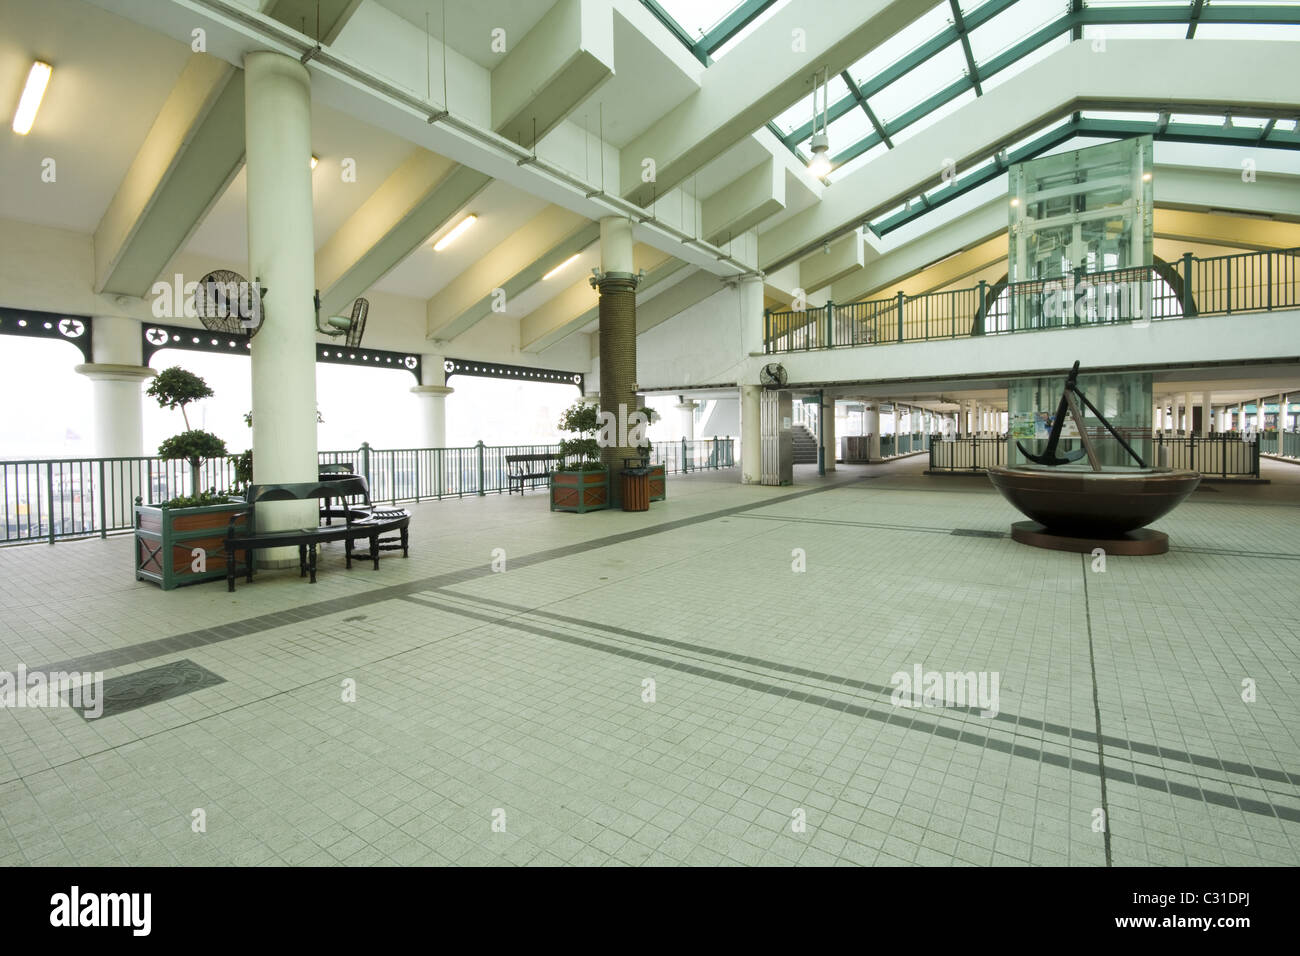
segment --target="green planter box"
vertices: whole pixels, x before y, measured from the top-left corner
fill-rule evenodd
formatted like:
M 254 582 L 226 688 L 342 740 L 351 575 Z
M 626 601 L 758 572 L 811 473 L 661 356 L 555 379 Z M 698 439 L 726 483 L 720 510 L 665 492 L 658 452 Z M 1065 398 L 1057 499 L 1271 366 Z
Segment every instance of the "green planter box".
M 566 511 L 580 513 L 607 508 L 609 503 L 609 482 L 607 471 L 579 471 L 557 470 L 551 476 L 550 492 L 551 498 L 550 505 L 551 511 Z
M 185 508 L 163 508 L 153 505 L 134 505 L 134 535 L 136 579 L 153 581 L 166 590 L 189 584 L 226 578 L 224 543 L 231 515 L 247 510 L 249 506 L 241 500 L 226 504 Z M 203 551 L 203 562 L 198 563 L 195 548 Z M 246 516 L 237 522 L 236 528 L 244 528 L 247 520 Z M 236 573 L 245 572 L 242 563 Z M 197 564 L 203 567 L 202 571 L 195 570 Z

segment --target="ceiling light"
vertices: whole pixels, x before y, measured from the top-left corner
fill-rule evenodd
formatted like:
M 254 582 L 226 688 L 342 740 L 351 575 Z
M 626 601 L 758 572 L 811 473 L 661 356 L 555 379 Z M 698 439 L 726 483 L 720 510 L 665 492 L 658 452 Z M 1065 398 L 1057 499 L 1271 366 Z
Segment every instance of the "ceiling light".
M 32 128 L 43 97 L 52 73 L 52 67 L 48 64 L 37 60 L 31 68 L 12 123 L 12 130 L 21 135 L 27 135 Z
M 1010 205 L 1013 207 L 1017 207 L 1019 204 L 1019 198 L 1013 197 L 1010 201 Z
M 442 251 L 452 243 L 471 226 L 476 221 L 477 216 L 473 214 L 469 214 L 457 224 L 440 239 L 434 245 L 434 251 Z
M 542 276 L 543 281 L 550 279 L 575 261 L 579 258 L 579 254 L 574 254 Z
M 318 166 L 319 162 L 318 156 L 312 155 L 310 161 L 310 167 L 313 171 Z
M 830 171 L 831 165 L 828 153 L 829 149 L 829 141 L 827 133 L 823 131 L 813 134 L 811 141 L 812 158 L 809 164 L 809 171 L 819 178 L 826 176 Z
M 1152 179 L 1152 173 L 1149 171 L 1143 173 L 1142 180 L 1145 182 L 1150 182 Z

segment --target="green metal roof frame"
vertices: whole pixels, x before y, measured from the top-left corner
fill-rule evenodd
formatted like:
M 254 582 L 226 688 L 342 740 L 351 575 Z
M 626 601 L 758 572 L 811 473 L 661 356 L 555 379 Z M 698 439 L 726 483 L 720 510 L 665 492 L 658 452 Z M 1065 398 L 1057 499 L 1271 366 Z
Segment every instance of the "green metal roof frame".
M 854 84 L 846 70 L 841 75 L 851 91 L 828 107 L 828 123 L 858 108 L 865 111 L 875 130 L 832 157 L 832 168 L 845 164 L 883 141 L 889 146 L 891 137 L 969 89 L 982 96 L 982 83 L 1047 43 L 1068 32 L 1072 39 L 1081 39 L 1085 26 L 1188 23 L 1188 38 L 1192 38 L 1199 23 L 1300 25 L 1300 3 L 1283 5 L 1204 6 L 1200 1 L 1183 6 L 1086 7 L 1081 0 L 1072 0 L 1069 12 L 980 65 L 970 52 L 969 33 L 1015 5 L 1018 0 L 993 0 L 963 16 L 956 0 L 949 0 L 954 12 L 954 23 L 864 84 Z M 883 126 L 870 108 L 869 99 L 955 42 L 961 44 L 971 72 Z M 798 146 L 812 134 L 811 119 L 787 134 L 769 122 L 769 128 L 805 165 L 808 161 Z
M 707 66 L 712 63 L 711 54 L 745 28 L 778 0 L 744 0 L 700 38 L 694 38 L 655 0 L 641 0 L 642 4 L 676 36 L 701 63 Z
M 928 196 L 922 195 L 920 205 L 904 209 L 881 220 L 863 224 L 878 236 L 883 236 L 931 210 L 943 205 L 1003 174 L 1007 165 L 1028 160 L 1079 136 L 1114 139 L 1151 135 L 1158 140 L 1218 145 L 1247 146 L 1300 150 L 1300 127 L 1292 131 L 1277 131 L 1271 123 L 1262 130 L 1246 127 L 1223 128 L 1198 124 L 1173 124 L 1165 114 L 1156 122 L 1082 118 L 1076 111 L 1066 122 L 1052 127 L 1025 145 L 1004 155 L 999 151 L 977 160 L 981 167 L 964 177 L 955 179 L 950 185 Z M 984 165 L 990 159 L 994 160 L 992 167 Z

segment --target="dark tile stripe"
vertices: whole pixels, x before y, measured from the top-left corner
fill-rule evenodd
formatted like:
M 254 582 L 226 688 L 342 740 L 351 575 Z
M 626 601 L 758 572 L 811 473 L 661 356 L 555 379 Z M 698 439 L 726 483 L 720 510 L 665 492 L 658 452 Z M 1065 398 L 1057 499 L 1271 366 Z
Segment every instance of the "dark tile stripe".
M 898 726 L 1048 764 L 1101 777 L 1103 771 L 1097 762 L 1026 745 L 924 719 L 913 711 L 880 713 L 867 706 L 806 691 L 742 677 L 537 626 L 521 620 L 409 596 L 405 600 L 440 611 L 604 653 L 714 680 L 762 693 L 806 703 L 843 713 Z M 1143 788 L 1204 801 L 1258 815 L 1300 822 L 1300 810 L 1215 791 L 1209 791 L 1142 774 L 1109 768 L 1104 771 L 1106 780 L 1133 784 Z

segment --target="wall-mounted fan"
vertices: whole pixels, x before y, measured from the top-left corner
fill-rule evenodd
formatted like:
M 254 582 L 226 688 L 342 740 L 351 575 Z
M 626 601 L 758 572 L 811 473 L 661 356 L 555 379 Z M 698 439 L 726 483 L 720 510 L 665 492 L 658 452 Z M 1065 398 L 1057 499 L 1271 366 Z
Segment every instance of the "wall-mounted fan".
M 771 363 L 762 367 L 759 374 L 760 384 L 769 389 L 777 389 L 785 387 L 788 381 L 786 371 L 783 366 L 777 363 Z
M 322 325 L 320 313 L 321 302 L 318 290 L 315 295 L 316 325 L 318 332 L 331 336 L 345 336 L 345 344 L 351 348 L 359 347 L 365 329 L 368 312 L 368 299 L 358 297 L 353 303 L 350 315 L 329 316 Z
M 251 338 L 260 328 L 264 318 L 263 299 L 268 291 L 258 280 L 251 284 L 239 274 L 228 270 L 216 270 L 205 275 L 198 283 L 194 295 L 194 306 L 198 317 L 207 330 L 228 335 L 245 335 Z

